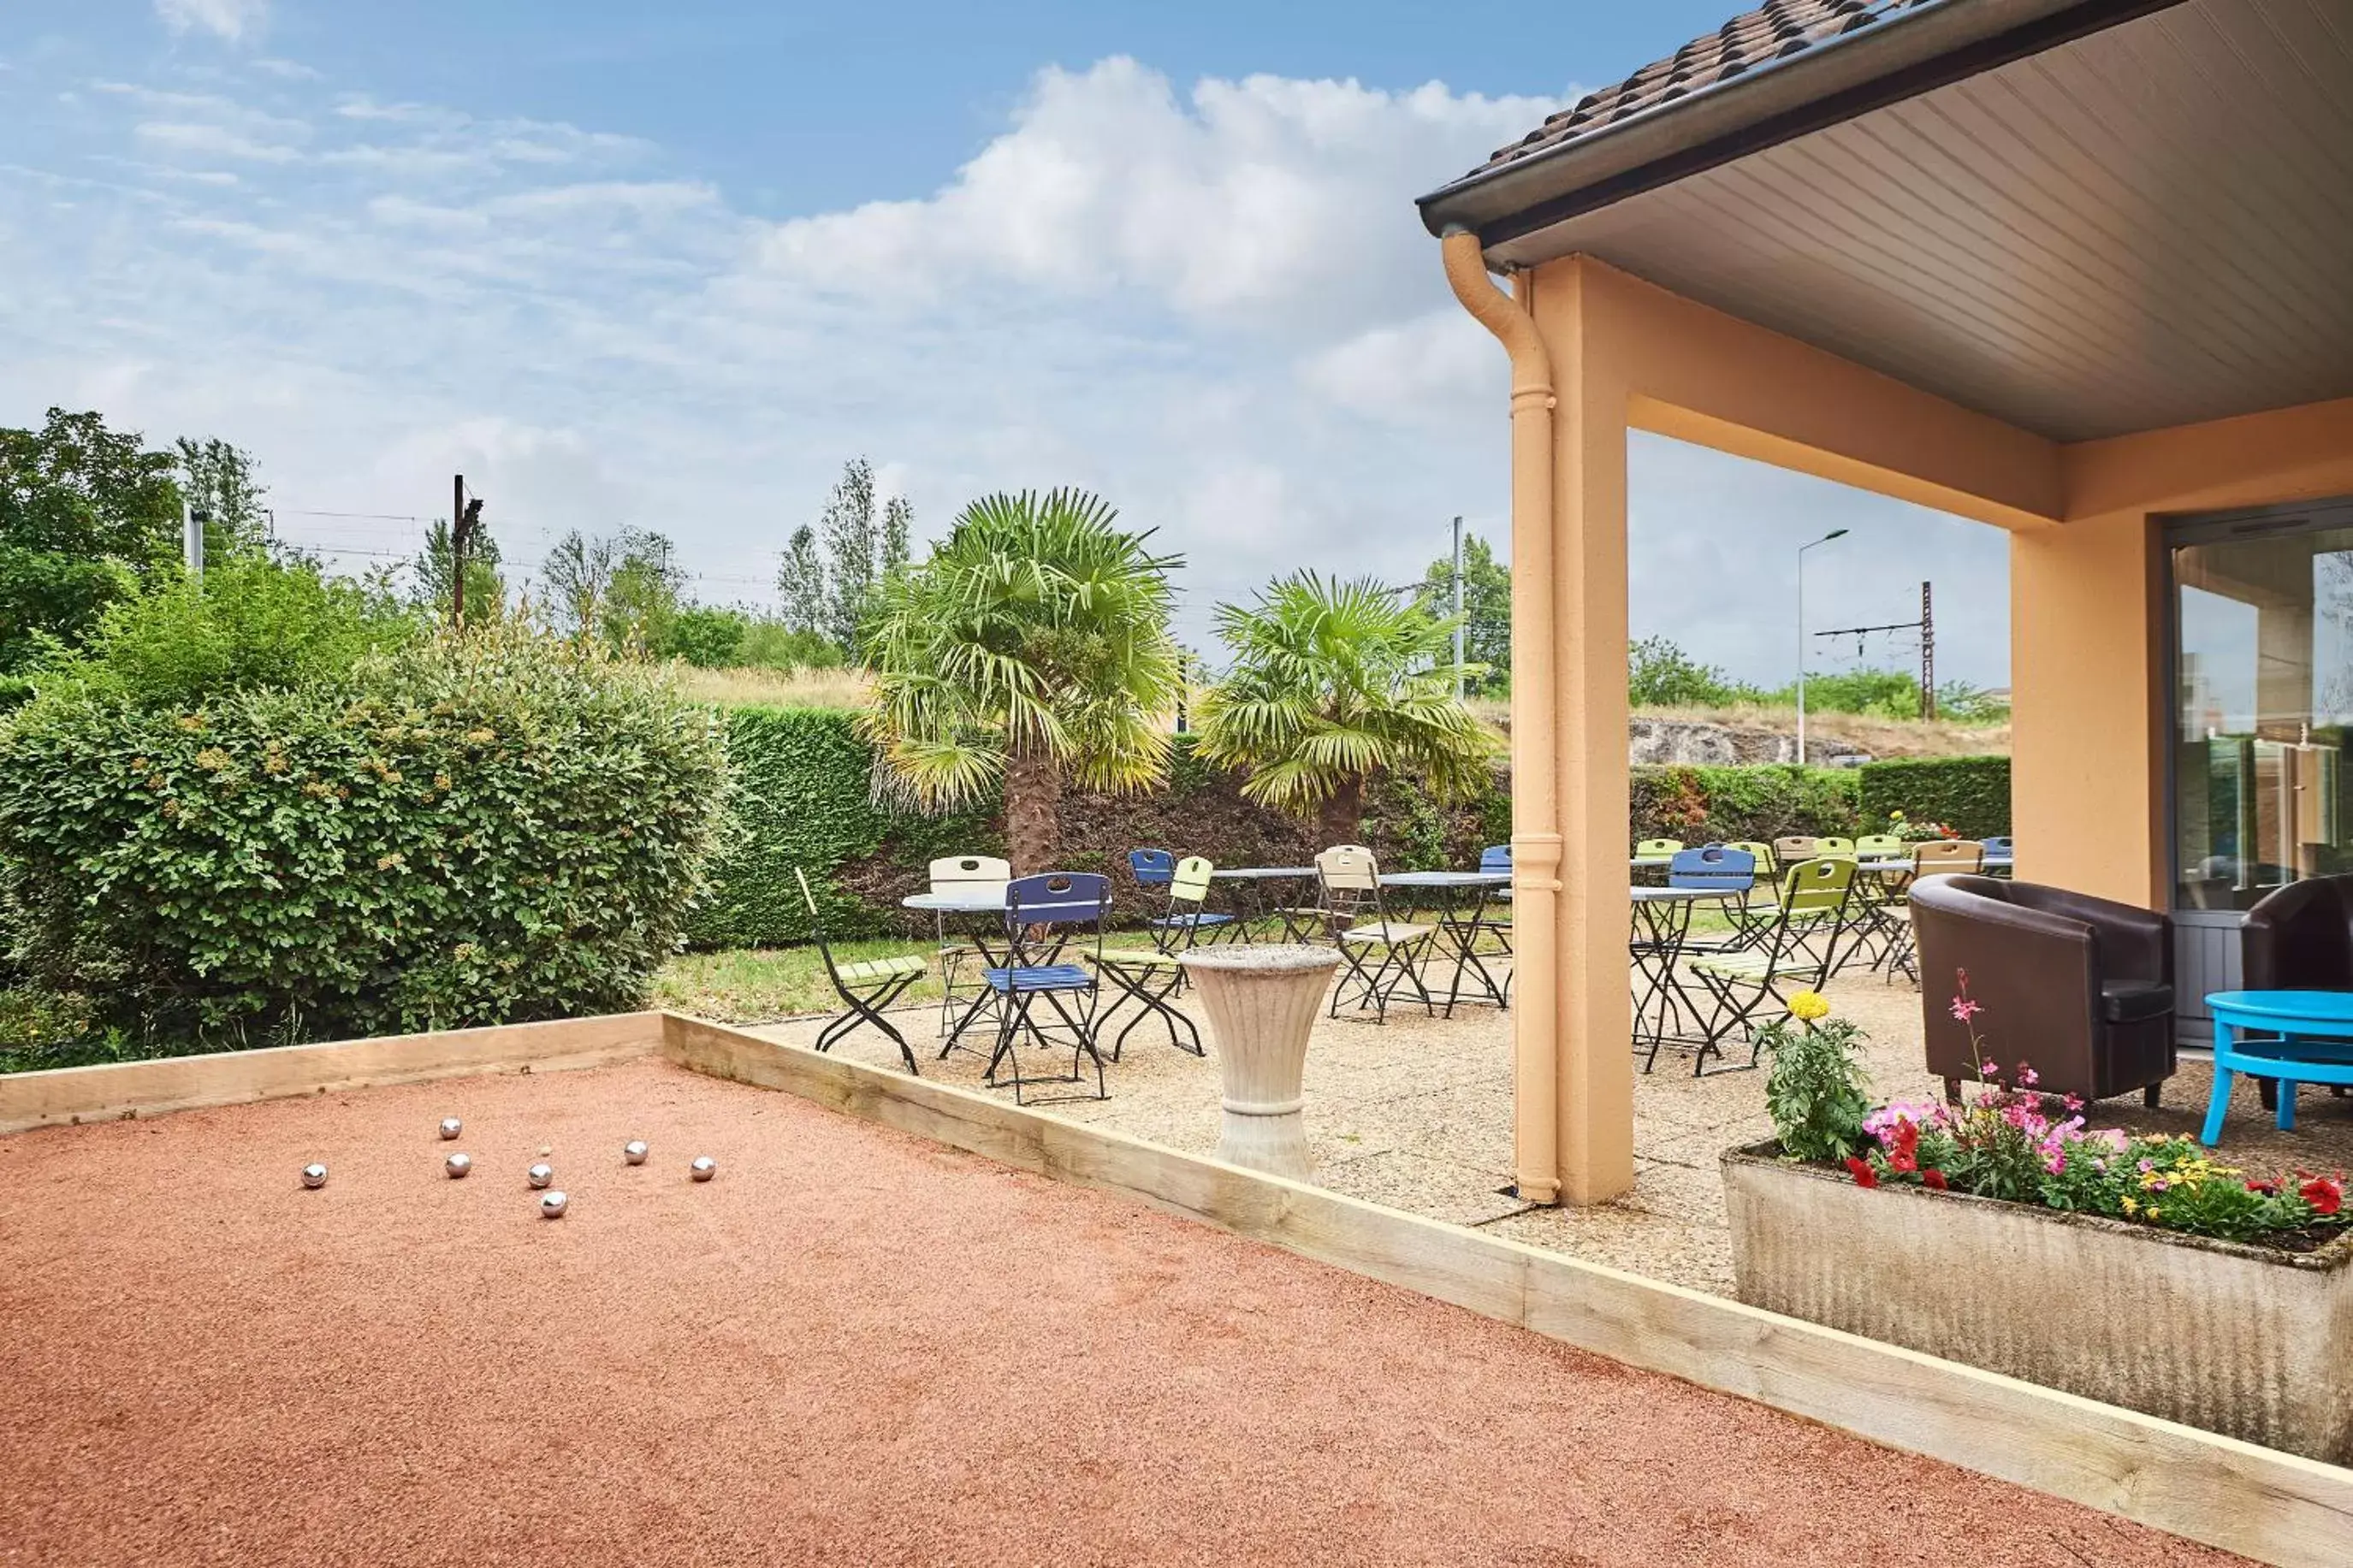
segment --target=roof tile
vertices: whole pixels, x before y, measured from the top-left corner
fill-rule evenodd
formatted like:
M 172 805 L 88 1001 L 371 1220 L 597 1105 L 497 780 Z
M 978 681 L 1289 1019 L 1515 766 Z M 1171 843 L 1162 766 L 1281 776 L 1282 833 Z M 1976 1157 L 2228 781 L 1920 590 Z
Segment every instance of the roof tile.
M 1569 109 L 1549 116 L 1540 127 L 1494 153 L 1476 174 L 1519 161 L 1577 140 L 1643 111 L 1697 94 L 1759 66 L 1789 57 L 1876 23 L 1890 15 L 1928 4 L 1931 0 L 1770 0 L 1761 8 L 1736 16 L 1715 32 L 1697 37 L 1669 57 L 1642 67 L 1618 83 L 1588 94 Z

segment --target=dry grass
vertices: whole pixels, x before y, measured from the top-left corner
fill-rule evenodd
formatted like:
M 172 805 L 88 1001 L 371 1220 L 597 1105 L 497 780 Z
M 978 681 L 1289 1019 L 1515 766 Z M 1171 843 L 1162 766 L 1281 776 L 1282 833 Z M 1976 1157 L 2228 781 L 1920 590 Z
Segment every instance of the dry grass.
M 2010 724 L 1965 724 L 1945 721 L 1927 721 L 1809 710 L 1810 751 L 1814 737 L 1836 737 L 1878 758 L 2007 754 L 2010 748 Z M 1648 709 L 1640 710 L 1638 717 L 1795 733 L 1796 719 L 1794 707 L 1736 706 L 1725 708 Z
M 798 707 L 852 710 L 867 706 L 870 690 L 869 678 L 861 671 L 845 668 L 784 671 L 762 668 L 700 668 L 681 666 L 678 672 L 680 687 L 690 698 L 727 707 Z

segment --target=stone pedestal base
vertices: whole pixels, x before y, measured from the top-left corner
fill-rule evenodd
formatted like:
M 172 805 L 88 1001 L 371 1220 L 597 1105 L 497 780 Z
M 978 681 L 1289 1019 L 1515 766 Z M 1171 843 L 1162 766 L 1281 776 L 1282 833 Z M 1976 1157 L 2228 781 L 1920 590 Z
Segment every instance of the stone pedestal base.
M 1223 1124 L 1217 1157 L 1229 1163 L 1294 1179 L 1310 1179 L 1313 1170 L 1303 1130 L 1302 1089 L 1304 1053 L 1339 955 L 1325 948 L 1269 945 L 1220 947 L 1185 953 L 1180 959 L 1198 987 L 1221 1069 Z

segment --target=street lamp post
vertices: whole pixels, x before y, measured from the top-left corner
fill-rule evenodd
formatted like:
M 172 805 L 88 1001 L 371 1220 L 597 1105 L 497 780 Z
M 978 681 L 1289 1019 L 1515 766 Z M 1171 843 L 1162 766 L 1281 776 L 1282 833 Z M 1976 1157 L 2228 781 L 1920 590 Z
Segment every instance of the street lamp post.
M 1806 552 L 1843 536 L 1850 531 L 1841 527 L 1800 547 L 1798 553 L 1797 615 L 1798 625 L 1797 708 L 1797 764 L 1804 766 L 1808 759 L 1806 738 L 1806 666 L 1807 635 L 1804 609 L 1804 571 Z

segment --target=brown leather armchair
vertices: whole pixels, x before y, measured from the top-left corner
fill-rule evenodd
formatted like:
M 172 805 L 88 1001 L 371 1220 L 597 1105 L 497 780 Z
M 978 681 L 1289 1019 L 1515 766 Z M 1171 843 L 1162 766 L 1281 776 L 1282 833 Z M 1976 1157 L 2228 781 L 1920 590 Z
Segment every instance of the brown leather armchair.
M 2010 1072 L 2023 1059 L 2036 1070 L 2041 1091 L 2097 1100 L 2138 1088 L 2154 1106 L 2163 1081 L 2176 1071 L 2171 925 L 2168 915 L 2053 888 L 1979 875 L 1923 877 L 1908 896 L 1920 958 L 1928 1070 L 1943 1078 L 1948 1097 L 1957 1100 L 1961 1082 L 1977 1075 L 1969 1026 L 1950 1014 L 1959 972 L 1967 971 L 1969 994 L 1982 1005 L 1975 1023 L 1986 1057 Z
M 2353 876 L 2314 878 L 2288 884 L 2266 895 L 2248 910 L 2242 928 L 2242 984 L 2248 990 L 2353 991 Z
M 2247 990 L 2353 991 L 2353 875 L 2308 879 L 2288 884 L 2266 895 L 2247 911 L 2242 928 L 2242 985 Z M 2278 1081 L 2271 1079 L 2258 1079 L 2261 1102 L 2266 1110 L 2276 1107 Z

